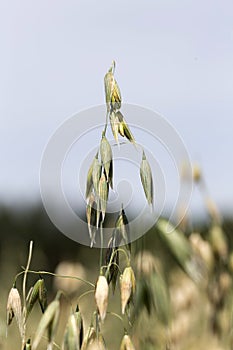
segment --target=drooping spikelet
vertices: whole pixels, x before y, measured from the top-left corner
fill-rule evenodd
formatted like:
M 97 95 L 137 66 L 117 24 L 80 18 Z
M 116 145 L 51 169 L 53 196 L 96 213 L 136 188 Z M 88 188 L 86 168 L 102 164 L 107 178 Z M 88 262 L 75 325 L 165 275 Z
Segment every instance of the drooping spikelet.
M 125 268 L 123 274 L 121 278 L 121 300 L 122 314 L 126 313 L 125 312 L 125 309 L 129 301 L 131 296 L 135 293 L 136 281 L 134 273 L 131 267 L 130 266 Z
M 135 348 L 132 342 L 130 337 L 128 337 L 130 336 L 126 334 L 125 336 L 124 334 L 124 336 L 121 343 L 120 350 L 135 350 Z
M 104 321 L 106 314 L 108 303 L 109 288 L 106 277 L 101 275 L 98 278 L 96 285 L 95 294 L 95 299 L 96 303 L 99 313 L 101 321 Z
M 148 202 L 148 204 L 153 206 L 153 181 L 151 169 L 148 161 L 144 152 L 143 150 L 143 152 L 142 159 L 140 169 L 140 175 L 142 184 L 146 198 Z
M 22 308 L 20 295 L 17 289 L 18 288 L 13 287 L 10 291 L 8 296 L 7 307 L 7 325 L 9 326 L 11 323 L 14 317 L 15 317 L 21 336 L 22 334 Z

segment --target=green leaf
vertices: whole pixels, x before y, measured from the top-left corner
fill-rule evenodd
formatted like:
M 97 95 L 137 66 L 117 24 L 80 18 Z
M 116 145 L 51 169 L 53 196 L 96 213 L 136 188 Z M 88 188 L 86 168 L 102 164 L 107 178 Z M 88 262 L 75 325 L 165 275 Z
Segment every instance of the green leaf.
M 203 277 L 203 267 L 200 263 L 197 257 L 192 250 L 189 240 L 185 236 L 179 229 L 174 227 L 171 223 L 164 219 L 159 219 L 157 222 L 156 227 L 161 238 L 179 264 L 186 273 L 196 282 L 200 282 Z
M 42 317 L 37 328 L 35 335 L 34 341 L 32 346 L 32 350 L 36 350 L 42 338 L 43 335 L 47 330 L 48 334 L 48 339 L 50 343 L 53 339 L 57 328 L 60 311 L 60 305 L 58 300 L 54 300 L 54 301 L 50 303 Z

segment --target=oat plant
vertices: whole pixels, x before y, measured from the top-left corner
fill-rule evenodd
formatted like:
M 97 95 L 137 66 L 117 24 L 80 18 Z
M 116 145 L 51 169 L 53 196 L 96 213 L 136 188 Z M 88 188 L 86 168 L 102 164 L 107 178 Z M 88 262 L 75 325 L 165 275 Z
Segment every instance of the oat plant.
M 30 242 L 28 260 L 25 267 L 16 276 L 9 294 L 7 305 L 7 326 L 15 319 L 21 339 L 21 350 L 36 350 L 40 348 L 50 350 L 56 349 L 69 350 L 112 349 L 111 344 L 107 344 L 104 338 L 105 323 L 108 319 L 115 318 L 121 323 L 122 330 L 119 336 L 120 350 L 147 349 L 153 349 L 159 344 L 158 349 L 171 349 L 169 329 L 171 316 L 169 294 L 166 279 L 160 263 L 154 258 L 153 254 L 147 252 L 137 243 L 133 250 L 130 242 L 134 240 L 127 217 L 126 209 L 122 205 L 115 219 L 115 223 L 106 249 L 103 248 L 103 235 L 107 214 L 109 193 L 114 189 L 114 167 L 113 146 L 121 147 L 125 142 L 129 142 L 141 155 L 141 161 L 139 173 L 146 201 L 153 211 L 154 197 L 153 178 L 151 168 L 144 150 L 136 141 L 121 110 L 122 100 L 120 89 L 115 77 L 115 61 L 111 66 L 104 78 L 106 109 L 105 124 L 103 128 L 98 149 L 88 169 L 86 183 L 86 216 L 91 248 L 95 246 L 97 234 L 101 242 L 99 266 L 99 272 L 95 282 L 72 276 L 60 275 L 45 271 L 36 271 L 30 269 L 34 243 Z M 200 277 L 197 261 L 187 237 L 181 232 L 173 227 L 164 219 L 160 219 L 157 224 L 156 231 L 173 256 L 181 267 L 194 281 L 198 281 Z M 68 317 L 61 341 L 56 340 L 62 311 L 61 302 L 69 298 L 60 290 L 54 300 L 48 304 L 44 276 L 71 278 L 82 281 L 88 288 L 76 301 L 74 306 L 70 300 L 70 313 Z M 34 334 L 28 334 L 28 323 L 37 302 L 40 306 L 42 315 Z M 91 297 L 95 302 L 95 307 L 89 320 L 85 316 L 80 308 L 79 301 L 84 297 Z M 119 307 L 116 313 L 112 308 L 110 298 L 112 294 Z M 28 287 L 28 277 L 29 273 L 35 277 L 35 284 Z M 107 127 L 111 127 L 114 141 L 107 139 Z M 141 337 L 145 326 L 146 338 Z M 162 333 L 162 345 L 158 338 Z M 151 327 L 155 319 L 156 326 Z M 152 329 L 153 336 L 148 332 Z M 172 228 L 173 234 L 168 234 Z M 119 293 L 115 293 L 118 286 Z

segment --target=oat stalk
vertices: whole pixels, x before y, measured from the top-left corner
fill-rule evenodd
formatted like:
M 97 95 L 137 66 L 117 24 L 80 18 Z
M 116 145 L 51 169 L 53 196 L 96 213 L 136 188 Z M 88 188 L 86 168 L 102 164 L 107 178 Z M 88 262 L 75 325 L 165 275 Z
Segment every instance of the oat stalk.
M 26 266 L 24 273 L 23 282 L 23 311 L 22 330 L 22 350 L 23 350 L 26 343 L 26 321 L 27 313 L 26 294 L 26 289 L 27 277 L 29 270 L 32 257 L 33 247 L 33 241 L 30 241 L 29 247 L 29 251 L 28 258 Z

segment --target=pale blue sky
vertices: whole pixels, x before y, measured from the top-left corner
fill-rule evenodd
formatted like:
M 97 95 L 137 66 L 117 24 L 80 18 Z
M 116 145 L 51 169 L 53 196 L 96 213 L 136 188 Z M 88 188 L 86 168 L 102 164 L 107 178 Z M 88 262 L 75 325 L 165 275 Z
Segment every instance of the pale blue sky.
M 202 165 L 210 192 L 220 206 L 231 208 L 233 204 L 232 126 L 233 102 L 233 2 L 225 0 L 217 1 L 184 0 L 170 1 L 163 0 L 127 1 L 123 0 L 113 1 L 106 0 L 94 1 L 7 0 L 0 2 L 0 43 L 1 47 L 0 64 L 0 110 L 1 120 L 0 143 L 1 151 L 0 202 L 10 203 L 31 201 L 39 197 L 39 167 L 43 150 L 50 136 L 63 121 L 78 111 L 104 102 L 103 85 L 103 77 L 113 58 L 117 61 L 116 76 L 121 88 L 124 101 L 147 107 L 164 115 L 175 127 L 182 137 L 192 158 Z

